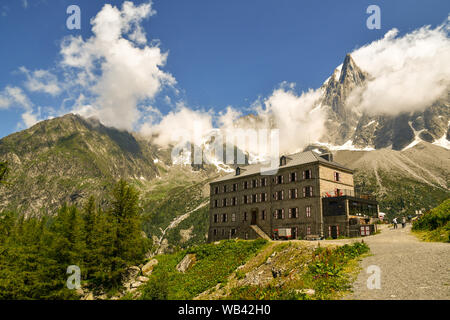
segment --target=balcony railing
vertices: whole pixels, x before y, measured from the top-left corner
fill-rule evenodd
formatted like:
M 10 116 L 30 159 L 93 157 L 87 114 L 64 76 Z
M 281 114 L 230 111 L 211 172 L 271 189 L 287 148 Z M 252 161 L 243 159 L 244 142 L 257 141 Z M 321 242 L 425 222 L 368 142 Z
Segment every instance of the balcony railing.
M 349 196 L 362 199 L 371 200 L 376 200 L 376 197 L 373 195 L 349 189 L 339 189 L 334 191 L 324 192 L 322 193 L 322 197 L 325 198 L 332 197 Z

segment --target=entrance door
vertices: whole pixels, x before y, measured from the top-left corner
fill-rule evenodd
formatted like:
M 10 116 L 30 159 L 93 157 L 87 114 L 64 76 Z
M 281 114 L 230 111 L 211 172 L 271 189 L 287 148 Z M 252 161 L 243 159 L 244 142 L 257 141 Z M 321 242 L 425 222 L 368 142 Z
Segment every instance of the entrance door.
M 298 228 L 296 227 L 291 229 L 292 239 L 297 239 L 298 235 Z
M 257 223 L 257 211 L 255 210 L 250 214 L 252 214 L 251 221 L 251 225 L 256 225 Z
M 337 239 L 338 235 L 338 231 L 337 226 L 331 226 L 331 236 L 333 239 Z

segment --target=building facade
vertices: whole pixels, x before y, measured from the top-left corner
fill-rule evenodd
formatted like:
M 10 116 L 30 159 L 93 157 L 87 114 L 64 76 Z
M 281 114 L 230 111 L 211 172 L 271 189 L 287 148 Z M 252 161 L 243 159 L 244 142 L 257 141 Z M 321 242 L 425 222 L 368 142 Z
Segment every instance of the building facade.
M 280 165 L 275 175 L 264 175 L 263 165 L 257 164 L 238 167 L 235 171 L 210 183 L 210 225 L 208 237 L 209 241 L 214 241 L 233 238 L 252 239 L 260 237 L 273 238 L 276 230 L 289 228 L 293 238 L 298 239 L 336 237 L 340 235 L 350 236 L 349 224 L 351 219 L 349 202 L 339 202 L 337 206 L 343 206 L 344 211 L 334 210 L 334 202 L 330 204 L 331 199 L 335 199 L 354 192 L 353 171 L 333 161 L 331 154 L 320 155 L 312 151 L 309 151 L 280 157 Z M 324 206 L 329 210 L 324 213 Z

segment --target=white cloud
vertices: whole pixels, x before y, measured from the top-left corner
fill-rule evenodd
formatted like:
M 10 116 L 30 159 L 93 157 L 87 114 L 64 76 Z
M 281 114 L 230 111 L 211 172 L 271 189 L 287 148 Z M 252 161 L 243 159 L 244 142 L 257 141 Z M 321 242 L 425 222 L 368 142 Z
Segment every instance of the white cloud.
M 390 30 L 384 37 L 352 52 L 352 56 L 358 66 L 369 73 L 371 77 L 366 88 L 354 92 L 349 99 L 349 104 L 357 105 L 363 110 L 371 114 L 381 114 L 394 115 L 404 112 L 421 111 L 448 92 L 450 85 L 450 39 L 448 35 L 450 28 L 450 16 L 445 23 L 433 29 L 429 25 L 399 37 L 397 28 Z
M 24 9 L 27 9 L 29 5 L 28 0 L 22 0 L 22 5 Z
M 27 109 L 31 109 L 32 103 L 22 89 L 18 87 L 7 86 L 4 90 L 0 92 L 0 109 L 6 109 L 10 107 L 21 107 Z
M 26 127 L 27 128 L 32 126 L 38 122 L 39 121 L 36 115 L 34 115 L 32 111 L 27 111 L 23 113 L 21 117 L 22 117 L 22 121 L 23 121 Z
M 46 70 L 40 70 L 30 71 L 25 67 L 20 67 L 19 70 L 26 75 L 27 79 L 25 86 L 29 91 L 34 92 L 43 92 L 54 96 L 58 95 L 61 91 L 61 89 L 58 83 L 58 80 L 56 76 L 50 72 Z
M 95 98 L 91 103 L 98 117 L 104 124 L 123 129 L 132 130 L 142 115 L 139 109 L 140 103 L 153 99 L 164 85 L 173 86 L 176 82 L 173 76 L 159 69 L 166 64 L 167 53 L 163 53 L 158 46 L 148 43 L 141 24 L 143 20 L 154 14 L 150 2 L 137 6 L 131 2 L 125 1 L 120 9 L 107 4 L 102 9 L 91 21 L 93 34 L 91 38 L 84 40 L 80 37 L 68 37 L 62 42 L 61 53 L 63 57 L 62 66 L 76 69 L 76 80 L 79 85 L 90 92 Z
M 191 110 L 183 104 L 179 104 L 176 110 L 162 117 L 159 123 L 145 123 L 141 128 L 140 132 L 145 136 L 152 136 L 155 143 L 164 146 L 171 144 L 190 142 L 200 145 L 209 139 L 210 135 L 216 135 L 219 131 L 224 142 L 228 132 L 239 132 L 235 130 L 260 129 L 279 129 L 280 137 L 279 146 L 282 153 L 296 152 L 306 146 L 309 142 L 318 140 L 324 132 L 324 123 L 325 117 L 318 103 L 321 94 L 320 90 L 310 90 L 299 95 L 295 93 L 293 84 L 282 84 L 278 89 L 274 90 L 270 96 L 254 105 L 255 116 L 242 117 L 241 112 L 229 106 L 226 111 L 215 114 L 211 111 L 206 112 Z M 242 149 L 256 156 L 262 150 L 258 144 L 254 145 L 245 140 L 235 142 Z M 216 128 L 213 123 L 219 124 Z
M 310 90 L 299 95 L 295 93 L 292 85 L 287 88 L 280 88 L 274 91 L 271 96 L 264 100 L 265 109 L 260 111 L 260 116 L 265 117 L 268 124 L 270 119 L 273 119 L 273 127 L 280 129 L 280 153 L 286 153 L 295 152 L 312 142 L 319 140 L 324 132 L 325 115 L 322 108 L 317 104 L 323 91 L 319 90 Z
M 180 103 L 175 110 L 162 117 L 161 121 L 157 124 L 150 122 L 144 123 L 140 131 L 144 136 L 155 136 L 155 143 L 164 146 L 171 144 L 183 142 L 191 142 L 198 145 L 202 144 L 206 136 L 213 130 L 212 117 L 211 112 L 197 111 L 187 108 L 184 104 Z
M 7 86 L 5 89 L 0 92 L 0 109 L 17 108 L 24 110 L 21 116 L 23 123 L 18 123 L 18 128 L 21 129 L 27 128 L 33 125 L 42 119 L 38 119 L 40 112 L 40 108 L 38 108 L 36 115 L 34 111 L 32 103 L 22 89 L 18 87 Z

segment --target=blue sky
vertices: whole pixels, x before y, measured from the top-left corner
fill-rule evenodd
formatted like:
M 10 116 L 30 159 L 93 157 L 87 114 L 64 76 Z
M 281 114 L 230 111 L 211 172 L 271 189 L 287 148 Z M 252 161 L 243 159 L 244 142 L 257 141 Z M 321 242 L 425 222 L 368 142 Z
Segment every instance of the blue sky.
M 176 78 L 176 95 L 173 89 L 167 94 L 163 89 L 150 103 L 164 114 L 174 108 L 173 103 L 165 103 L 162 98 L 167 95 L 185 103 L 189 108 L 219 111 L 230 105 L 237 109 L 246 110 L 258 97 L 266 97 L 283 81 L 294 83 L 299 92 L 320 86 L 323 82 L 342 61 L 346 53 L 382 37 L 390 29 L 397 28 L 402 35 L 425 25 L 437 26 L 447 19 L 450 9 L 450 2 L 445 0 L 413 1 L 371 1 L 359 0 L 337 1 L 252 0 L 246 1 L 231 0 L 227 1 L 207 0 L 154 0 L 152 8 L 157 13 L 141 23 L 148 39 L 159 39 L 161 51 L 168 53 L 167 62 L 161 69 Z M 41 108 L 40 118 L 46 118 L 48 106 L 58 111 L 67 95 L 65 91 L 54 96 L 41 92 L 32 92 L 23 87 L 27 75 L 18 68 L 24 67 L 28 70 L 48 70 L 59 77 L 63 71 L 59 67 L 61 42 L 64 37 L 81 35 L 84 40 L 92 36 L 90 20 L 100 11 L 105 3 L 120 6 L 123 1 L 61 0 L 2 0 L 0 7 L 0 93 L 7 87 L 20 87 L 29 99 L 33 109 Z M 0 108 L 0 138 L 24 127 L 21 117 L 24 110 L 12 105 L 7 108 Z M 82 30 L 67 30 L 66 25 L 66 8 L 72 4 L 77 4 L 81 7 Z M 366 29 L 366 7 L 375 3 L 381 7 L 381 30 Z M 133 1 L 138 4 L 148 1 Z

